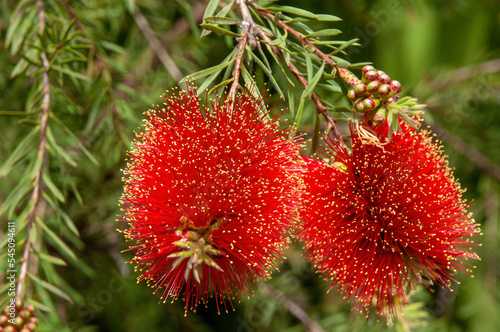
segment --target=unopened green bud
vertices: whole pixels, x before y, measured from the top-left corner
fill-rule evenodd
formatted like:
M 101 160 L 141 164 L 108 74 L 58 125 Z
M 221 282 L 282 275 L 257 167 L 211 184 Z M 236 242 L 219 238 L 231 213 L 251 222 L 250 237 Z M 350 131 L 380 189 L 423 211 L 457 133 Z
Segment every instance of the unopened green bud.
M 380 107 L 376 112 L 373 117 L 373 121 L 377 124 L 379 125 L 383 124 L 386 120 L 387 114 L 387 108 L 384 107 Z
M 354 89 L 352 89 L 348 91 L 347 96 L 348 100 L 352 102 L 354 102 L 355 101 L 357 97 Z
M 356 111 L 360 112 L 364 112 L 364 104 L 363 100 L 361 100 L 356 103 L 354 107 Z
M 374 80 L 367 84 L 366 89 L 367 92 L 371 94 L 376 93 L 379 87 L 380 87 L 380 83 L 376 80 Z
M 362 83 L 360 83 L 356 85 L 354 90 L 356 95 L 357 96 L 359 97 L 364 95 L 366 92 L 366 84 Z

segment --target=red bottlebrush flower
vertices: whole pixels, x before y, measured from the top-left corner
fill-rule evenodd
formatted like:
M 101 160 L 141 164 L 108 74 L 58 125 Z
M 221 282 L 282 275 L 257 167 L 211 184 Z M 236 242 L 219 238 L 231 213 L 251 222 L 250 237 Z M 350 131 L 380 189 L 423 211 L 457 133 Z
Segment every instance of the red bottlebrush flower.
M 461 197 L 464 191 L 454 178 L 439 145 L 431 141 L 430 132 L 416 130 L 401 123 L 402 131 L 394 135 L 390 140 L 376 138 L 387 133 L 387 125 L 378 127 L 373 135 L 365 129 L 352 130 L 353 143 L 351 152 L 336 142 L 328 141 L 334 161 L 331 165 L 321 160 L 311 159 L 307 160 L 309 170 L 304 179 L 306 193 L 303 206 L 303 222 L 297 237 L 305 242 L 308 257 L 323 276 L 333 280 L 332 287 L 336 284 L 346 300 L 352 300 L 359 313 L 366 309 L 368 315 L 370 305 L 375 301 L 377 313 L 388 318 L 397 313 L 396 303 L 406 303 L 406 291 L 421 283 L 428 287 L 434 283 L 448 287 L 458 269 L 468 273 L 466 258 L 479 258 L 469 250 L 472 244 L 470 237 L 479 234 L 478 226 L 466 211 L 467 205 Z
M 194 87 L 187 92 L 163 97 L 165 108 L 152 110 L 146 113 L 147 119 L 133 144 L 125 174 L 125 189 L 120 204 L 125 213 L 123 218 L 131 227 L 123 231 L 129 241 L 137 242 L 128 250 L 137 250 L 132 262 L 137 263 L 136 270 L 144 271 L 139 281 L 143 280 L 156 289 L 164 288 L 162 297 L 165 301 L 170 296 L 176 300 L 182 292 L 187 307 L 195 310 L 200 301 L 205 303 L 209 296 L 215 295 L 218 310 L 226 295 L 230 300 L 238 293 L 252 293 L 250 282 L 259 278 L 267 278 L 275 260 L 279 260 L 288 242 L 288 236 L 297 217 L 299 171 L 302 167 L 298 158 L 301 147 L 296 138 L 288 138 L 290 128 L 278 132 L 279 123 L 274 119 L 269 120 L 261 106 L 262 100 L 256 101 L 246 93 L 239 96 L 234 103 L 218 98 L 208 107 L 201 107 Z

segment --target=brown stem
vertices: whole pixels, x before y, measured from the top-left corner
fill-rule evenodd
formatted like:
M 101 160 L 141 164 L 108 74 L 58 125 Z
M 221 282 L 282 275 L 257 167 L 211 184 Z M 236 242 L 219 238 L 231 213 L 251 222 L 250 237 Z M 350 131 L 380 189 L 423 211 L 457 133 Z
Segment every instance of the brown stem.
M 262 15 L 275 22 L 280 27 L 285 30 L 290 34 L 297 38 L 303 45 L 303 46 L 314 50 L 314 51 L 322 60 L 324 62 L 330 65 L 334 68 L 341 79 L 353 87 L 357 85 L 361 81 L 356 76 L 344 68 L 338 67 L 334 60 L 328 55 L 319 50 L 314 43 L 305 38 L 299 33 L 281 20 L 276 20 L 275 16 L 267 10 L 259 6 L 255 2 L 251 2 L 250 5 L 257 10 L 262 13 Z
M 306 328 L 306 331 L 311 332 L 322 332 L 324 331 L 320 324 L 311 318 L 303 308 L 295 302 L 287 297 L 277 289 L 268 284 L 263 283 L 259 283 L 259 289 L 273 298 L 279 302 L 295 317 L 303 323 Z
M 236 93 L 239 86 L 239 79 L 242 68 L 242 63 L 243 59 L 244 51 L 249 39 L 249 34 L 254 31 L 255 24 L 247 6 L 246 0 L 240 0 L 236 2 L 239 4 L 243 20 L 242 25 L 242 30 L 238 45 L 237 46 L 238 50 L 238 54 L 235 61 L 235 68 L 233 72 L 233 80 L 228 96 L 228 100 L 234 101 L 236 97 Z
M 453 84 L 454 84 L 468 80 L 479 75 L 490 74 L 496 73 L 500 72 L 500 59 L 496 59 L 488 61 L 479 64 L 463 67 L 457 69 L 452 72 L 448 76 L 443 79 L 433 81 L 429 82 L 432 87 L 432 91 L 435 92 L 446 88 Z
M 146 18 L 142 14 L 137 8 L 132 13 L 135 21 L 140 30 L 147 40 L 152 50 L 157 56 L 160 60 L 166 69 L 169 74 L 177 81 L 181 80 L 183 76 L 181 72 L 177 66 L 175 62 L 171 57 L 168 52 L 163 46 L 159 38 L 155 34 Z
M 46 134 L 50 109 L 50 85 L 48 69 L 50 65 L 46 53 L 42 51 L 40 54 L 44 70 L 42 73 L 42 82 L 43 94 L 40 121 L 40 140 L 37 152 L 37 157 L 42 159 L 39 168 L 35 173 L 34 184 L 30 202 L 31 206 L 27 222 L 26 238 L 22 255 L 20 273 L 17 285 L 16 296 L 21 298 L 25 295 L 24 283 L 28 270 L 28 265 L 31 242 L 30 233 L 37 216 L 37 209 L 41 201 L 40 196 L 42 181 L 42 175 L 45 165 L 45 155 L 47 143 L 47 139 Z M 36 0 L 39 23 L 39 35 L 43 34 L 45 27 L 45 10 L 42 0 Z

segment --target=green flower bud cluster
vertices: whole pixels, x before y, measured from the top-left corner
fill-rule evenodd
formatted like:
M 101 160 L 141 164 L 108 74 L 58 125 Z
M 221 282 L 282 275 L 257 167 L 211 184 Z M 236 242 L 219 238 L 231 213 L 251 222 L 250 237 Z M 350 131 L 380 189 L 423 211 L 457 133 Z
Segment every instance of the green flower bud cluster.
M 1 312 L 0 317 L 0 332 L 31 332 L 35 331 L 38 325 L 38 318 L 36 317 L 35 310 L 34 306 L 30 304 L 25 305 L 21 299 L 17 298 L 11 305 L 7 305 Z
M 381 124 L 385 122 L 387 118 L 388 109 L 388 105 L 398 101 L 398 94 L 402 89 L 401 83 L 395 80 L 393 80 L 385 73 L 383 71 L 377 70 L 372 66 L 369 65 L 362 68 L 362 77 L 361 82 L 356 85 L 353 89 L 349 90 L 347 96 L 349 100 L 353 102 L 354 110 L 361 113 L 369 112 L 369 118 L 377 124 Z

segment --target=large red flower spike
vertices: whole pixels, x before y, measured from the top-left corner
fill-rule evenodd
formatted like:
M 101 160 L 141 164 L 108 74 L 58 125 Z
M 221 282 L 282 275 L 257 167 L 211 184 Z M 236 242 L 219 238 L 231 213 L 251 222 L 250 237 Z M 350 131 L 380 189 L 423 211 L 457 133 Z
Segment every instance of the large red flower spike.
M 398 311 L 398 303 L 406 303 L 407 291 L 419 283 L 429 286 L 435 284 L 449 286 L 457 269 L 468 273 L 470 265 L 464 261 L 469 258 L 478 259 L 476 255 L 470 251 L 472 243 L 470 237 L 479 234 L 478 226 L 466 211 L 467 205 L 462 198 L 463 190 L 454 178 L 439 145 L 432 141 L 430 133 L 424 130 L 418 131 L 401 123 L 402 131 L 387 140 L 387 126 L 378 126 L 372 131 L 362 127 L 352 128 L 352 152 L 332 140 L 327 142 L 330 147 L 329 154 L 335 160 L 332 164 L 316 159 L 307 159 L 308 171 L 304 181 L 306 193 L 302 210 L 303 221 L 298 236 L 305 244 L 308 257 L 323 276 L 333 280 L 332 287 L 336 284 L 346 300 L 353 300 L 355 310 L 368 312 L 372 302 L 376 302 L 376 310 L 379 315 L 391 317 Z
M 131 225 L 124 232 L 128 240 L 137 242 L 128 250 L 137 250 L 133 261 L 143 273 L 139 278 L 158 290 L 163 289 L 162 299 L 177 298 L 182 294 L 188 308 L 195 310 L 200 301 L 205 303 L 209 296 L 215 295 L 217 306 L 222 302 L 226 310 L 225 297 L 231 301 L 239 292 L 247 295 L 252 292 L 250 282 L 260 278 L 268 278 L 270 269 L 280 260 L 297 217 L 299 195 L 301 163 L 299 152 L 302 147 L 297 138 L 289 138 L 291 128 L 278 130 L 279 123 L 261 107 L 263 101 L 253 99 L 248 91 L 238 96 L 234 102 L 219 97 L 207 107 L 202 107 L 193 86 L 187 93 L 179 92 L 164 98 L 164 108 L 151 110 L 146 114 L 147 119 L 133 144 L 125 174 L 125 190 L 120 204 L 124 212 L 123 219 Z

